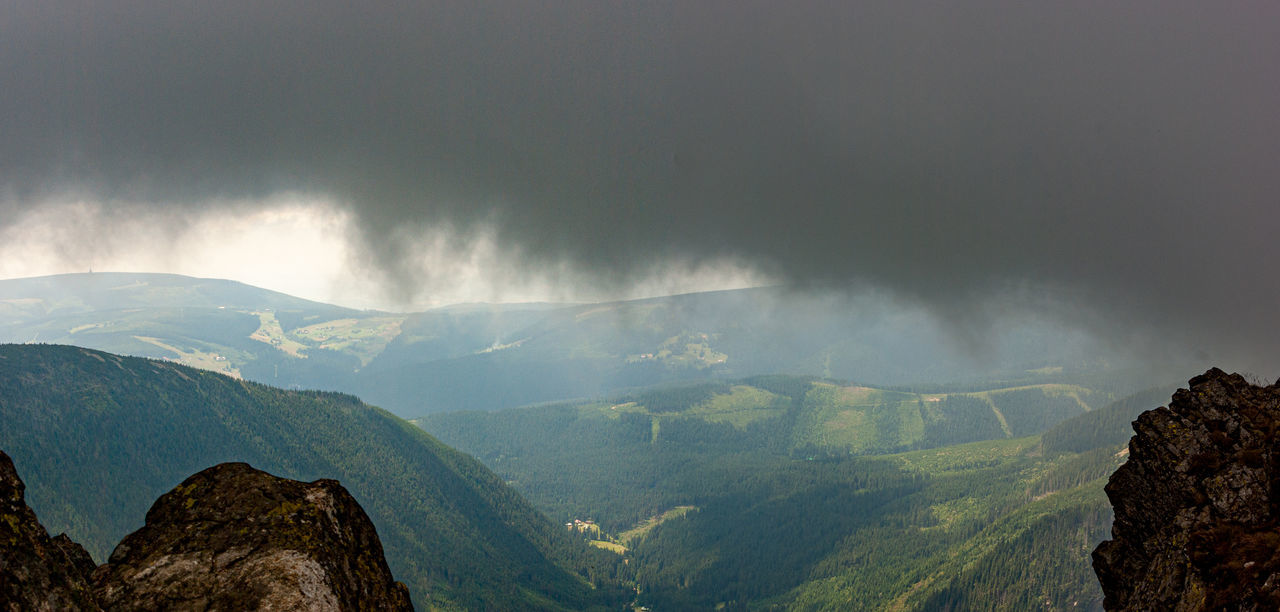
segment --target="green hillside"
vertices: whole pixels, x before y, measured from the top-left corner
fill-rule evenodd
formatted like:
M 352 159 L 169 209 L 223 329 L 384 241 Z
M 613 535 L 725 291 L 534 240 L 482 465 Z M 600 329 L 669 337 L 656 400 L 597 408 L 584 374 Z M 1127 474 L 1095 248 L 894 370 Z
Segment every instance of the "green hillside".
M 975 443 L 901 455 L 776 464 L 717 483 L 706 483 L 698 512 L 664 523 L 632 547 L 632 564 L 643 601 L 657 608 L 727 606 L 748 608 L 945 610 L 940 602 L 965 602 L 955 609 L 1098 609 L 1102 597 L 1089 564 L 1089 550 L 1106 535 L 1111 516 L 1100 486 L 1118 463 L 1112 450 L 1086 457 L 1075 455 L 1042 456 L 1036 436 L 1008 441 Z M 1074 478 L 1055 487 L 1048 484 L 1067 465 Z
M 336 477 L 359 500 L 377 527 L 395 577 L 409 585 L 416 603 L 422 609 L 581 609 L 619 605 L 620 591 L 609 586 L 617 560 L 570 538 L 477 461 L 440 443 L 414 426 L 344 394 L 286 391 L 169 363 L 119 356 L 67 346 L 0 345 L 0 445 L 21 468 L 30 504 L 53 532 L 65 531 L 101 561 L 120 538 L 140 526 L 150 502 L 191 474 L 219 462 L 242 461 L 284 477 L 305 480 Z
M 919 393 L 863 387 L 795 377 L 771 376 L 740 381 L 643 390 L 601 402 L 554 405 L 496 412 L 429 415 L 418 422 L 449 443 L 477 456 L 556 520 L 591 519 L 602 531 L 589 537 L 624 546 L 628 575 L 640 590 L 640 601 L 659 609 L 711 608 L 893 609 L 1098 609 L 1101 597 L 1087 554 L 1108 532 L 1111 512 L 1100 487 L 1121 460 L 1132 416 L 1159 403 L 1163 389 L 1103 406 L 1106 394 L 1080 387 L 1059 385 Z
M 336 307 L 230 281 L 163 274 L 99 273 L 65 275 L 0 281 L 0 342 L 57 343 L 165 360 L 279 386 L 339 390 L 347 386 L 349 375 L 392 338 L 402 317 Z M 306 329 L 322 322 L 334 322 L 338 330 Z
M 443 440 L 479 458 L 522 490 L 528 498 L 558 520 L 581 515 L 596 515 L 614 530 L 686 501 L 668 494 L 686 476 L 681 470 L 695 462 L 710 462 L 702 467 L 752 465 L 766 458 L 817 459 L 888 453 L 1035 434 L 1106 401 L 1108 394 L 1075 385 L 1049 384 L 959 392 L 914 393 L 789 376 L 763 376 L 734 381 L 648 388 L 602 401 L 550 405 L 500 411 L 432 414 L 415 421 Z

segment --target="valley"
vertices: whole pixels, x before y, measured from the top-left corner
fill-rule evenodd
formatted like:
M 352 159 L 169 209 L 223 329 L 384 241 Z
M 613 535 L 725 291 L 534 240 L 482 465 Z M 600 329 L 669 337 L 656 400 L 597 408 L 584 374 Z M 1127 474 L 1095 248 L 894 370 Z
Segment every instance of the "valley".
M 1101 486 L 1122 459 L 1129 418 L 1168 397 L 1164 388 L 1110 401 L 1107 394 L 1077 386 L 1046 385 L 917 394 L 796 377 L 771 376 L 731 382 L 639 391 L 604 401 L 542 406 L 501 411 L 436 414 L 415 421 L 443 440 L 481 459 L 555 521 L 591 516 L 603 534 L 589 536 L 624 557 L 641 602 L 656 609 L 839 609 L 855 601 L 860 609 L 1099 609 L 1102 597 L 1089 565 L 1089 551 L 1106 535 L 1111 516 Z M 1011 437 L 992 410 L 998 404 L 1011 415 L 1020 435 Z M 902 421 L 928 424 L 904 440 Z M 842 426 L 851 421 L 865 424 L 856 438 Z
M 0 345 L 0 446 L 21 468 L 29 503 L 52 532 L 66 532 L 100 562 L 107 559 L 115 542 L 141 525 L 151 501 L 194 472 L 218 463 L 238 461 L 300 480 L 337 478 L 364 508 L 377 529 L 393 574 L 407 585 L 419 609 L 468 610 L 483 607 L 560 610 L 611 609 L 630 598 L 613 576 L 615 559 L 568 536 L 482 465 L 390 414 L 344 394 L 277 389 L 171 363 L 109 354 L 75 347 Z
M 453 612 L 922 612 L 1280 612 L 1280 380 L 1279 280 L 1280 242 L 1280 2 L 1135 2 L 695 0 L 550 2 L 13 2 L 0 15 L 0 611 L 409 610 Z
M 1135 394 L 1152 376 L 1103 366 L 1098 347 L 1074 346 L 1075 360 L 1044 366 L 1048 351 L 1025 341 L 1052 330 L 1016 329 L 1005 360 L 957 368 L 944 341 L 910 328 L 919 322 L 888 324 L 876 305 L 818 316 L 814 304 L 790 306 L 806 325 L 789 327 L 757 312 L 768 291 L 750 290 L 593 305 L 471 305 L 407 314 L 341 309 L 225 282 L 150 275 L 74 275 L 70 278 L 0 281 L 0 331 L 7 340 L 32 337 L 87 347 L 0 345 L 0 406 L 11 425 L 0 437 L 0 446 L 30 470 L 30 502 L 51 529 L 65 529 L 100 559 L 171 480 L 218 461 L 244 461 L 290 478 L 337 477 L 364 503 L 383 538 L 393 573 L 408 584 L 420 609 L 470 609 L 481 606 L 576 610 L 630 604 L 658 609 L 941 609 L 1097 609 L 1101 594 L 1088 566 L 1088 550 L 1106 534 L 1111 516 L 1100 486 L 1120 462 L 1131 416 L 1164 400 L 1167 387 Z M 835 371 L 877 372 L 876 367 L 925 373 L 884 383 L 828 375 Z M 355 395 L 415 417 L 410 423 L 359 401 Z M 929 377 L 941 370 L 958 375 L 950 384 Z M 86 349 L 111 350 L 158 360 L 140 360 Z M 35 406 L 57 407 L 40 417 Z

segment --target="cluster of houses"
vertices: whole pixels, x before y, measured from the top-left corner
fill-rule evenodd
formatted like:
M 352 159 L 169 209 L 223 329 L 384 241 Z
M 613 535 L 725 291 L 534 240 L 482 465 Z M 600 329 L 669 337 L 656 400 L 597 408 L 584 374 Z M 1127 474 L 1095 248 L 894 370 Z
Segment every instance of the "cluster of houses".
M 590 531 L 599 532 L 599 527 L 590 519 L 585 520 L 575 519 L 574 521 L 565 523 L 566 528 L 571 531 L 584 532 Z

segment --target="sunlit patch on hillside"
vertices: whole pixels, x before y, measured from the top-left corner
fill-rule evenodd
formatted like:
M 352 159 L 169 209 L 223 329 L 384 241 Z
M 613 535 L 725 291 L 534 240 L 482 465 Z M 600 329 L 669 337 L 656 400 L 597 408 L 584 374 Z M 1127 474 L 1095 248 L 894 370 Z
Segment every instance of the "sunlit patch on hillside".
M 142 336 L 132 336 L 136 339 L 173 353 L 175 356 L 172 360 L 183 365 L 212 371 L 228 375 L 234 378 L 241 379 L 241 372 L 230 362 L 226 356 L 213 352 L 191 349 L 184 350 L 167 343 L 158 338 Z
M 348 318 L 327 321 L 292 330 L 288 335 L 294 342 L 354 355 L 359 358 L 362 367 L 368 364 L 378 355 L 400 334 L 404 317 L 400 316 L 386 317 Z
M 261 322 L 259 328 L 250 334 L 249 338 L 272 346 L 294 357 L 305 358 L 304 352 L 308 347 L 286 335 L 274 314 L 269 311 L 257 311 L 250 313 L 259 317 Z

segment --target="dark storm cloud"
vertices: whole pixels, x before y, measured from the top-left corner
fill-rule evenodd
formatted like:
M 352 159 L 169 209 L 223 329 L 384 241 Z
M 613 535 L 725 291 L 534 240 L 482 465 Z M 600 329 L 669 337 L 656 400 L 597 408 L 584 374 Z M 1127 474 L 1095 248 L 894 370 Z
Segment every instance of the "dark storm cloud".
M 797 283 L 874 282 L 964 319 L 985 296 L 1043 290 L 1078 300 L 1056 306 L 1069 316 L 1187 328 L 1223 336 L 1222 345 L 1259 354 L 1280 348 L 1275 271 L 1280 183 L 1280 11 L 1268 2 L 680 2 L 419 2 L 367 4 L 328 2 L 17 2 L 0 9 L 0 191 L 12 210 L 68 190 L 111 201 L 198 207 L 218 199 L 253 198 L 288 190 L 325 194 L 351 207 L 368 257 L 397 282 L 412 283 L 415 266 L 404 264 L 418 234 L 447 225 L 465 234 L 486 227 L 530 271 L 566 263 L 600 283 L 626 283 L 653 271 L 655 256 L 696 263 L 730 256 Z

